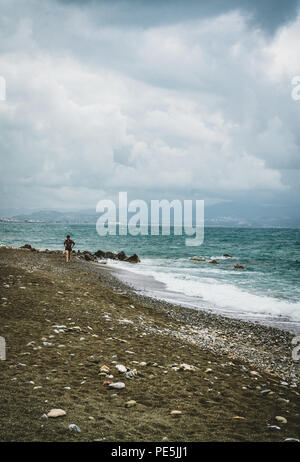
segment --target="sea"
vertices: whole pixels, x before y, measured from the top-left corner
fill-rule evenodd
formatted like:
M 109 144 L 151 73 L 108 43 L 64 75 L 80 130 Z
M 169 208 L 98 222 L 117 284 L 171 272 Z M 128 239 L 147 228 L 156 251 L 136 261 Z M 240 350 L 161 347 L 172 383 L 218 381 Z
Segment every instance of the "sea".
M 38 249 L 63 249 L 63 244 L 66 234 L 70 234 L 76 245 L 75 249 L 93 251 L 99 250 L 117 252 L 123 251 L 128 255 L 137 253 L 142 261 L 137 265 L 108 259 L 108 265 L 115 269 L 119 278 L 131 284 L 140 293 L 198 310 L 203 310 L 229 317 L 270 325 L 296 333 L 300 332 L 300 229 L 264 228 L 257 229 L 243 228 L 206 227 L 202 246 L 185 246 L 185 235 L 175 235 L 172 227 L 170 235 L 119 235 L 98 236 L 95 224 L 62 224 L 1 222 L 0 227 L 0 245 L 21 246 L 27 243 Z M 245 269 L 234 269 L 235 264 L 243 265 Z M 195 256 L 206 260 L 202 261 L 190 260 Z M 217 260 L 219 264 L 210 264 L 210 260 Z M 230 253 L 231 258 L 223 256 Z

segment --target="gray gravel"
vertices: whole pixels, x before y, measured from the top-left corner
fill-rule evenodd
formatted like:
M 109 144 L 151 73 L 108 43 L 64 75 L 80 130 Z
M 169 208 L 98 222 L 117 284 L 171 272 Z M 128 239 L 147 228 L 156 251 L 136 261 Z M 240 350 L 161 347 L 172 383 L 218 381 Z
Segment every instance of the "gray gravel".
M 251 368 L 270 372 L 286 381 L 289 387 L 294 387 L 300 383 L 300 362 L 292 359 L 292 340 L 294 335 L 287 331 L 253 322 L 234 319 L 206 312 L 171 304 L 167 302 L 138 294 L 133 287 L 120 281 L 116 276 L 116 271 L 101 264 L 86 262 L 78 259 L 73 261 L 73 265 L 78 265 L 85 271 L 98 274 L 101 284 L 128 295 L 131 299 L 130 303 L 134 304 L 135 300 L 147 306 L 162 310 L 170 320 L 178 321 L 177 328 L 159 330 L 152 326 L 144 326 L 145 331 L 153 332 L 157 334 L 173 336 L 185 342 L 190 342 L 196 344 L 200 347 L 231 358 L 245 361 Z

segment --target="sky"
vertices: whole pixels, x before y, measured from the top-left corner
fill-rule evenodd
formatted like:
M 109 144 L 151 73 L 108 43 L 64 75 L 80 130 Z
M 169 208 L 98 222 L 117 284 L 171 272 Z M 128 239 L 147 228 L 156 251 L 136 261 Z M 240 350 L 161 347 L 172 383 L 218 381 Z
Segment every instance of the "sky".
M 200 2 L 191 0 L 98 0 L 81 2 L 73 0 L 0 0 L 0 75 L 6 82 L 6 99 L 0 103 L 0 209 L 15 208 L 95 209 L 98 200 L 109 198 L 116 200 L 120 191 L 127 191 L 129 199 L 204 199 L 207 207 L 226 205 L 226 215 L 243 214 L 243 210 L 265 207 L 267 216 L 275 210 L 285 216 L 299 216 L 300 168 L 300 100 L 292 99 L 292 79 L 300 75 L 300 2 L 296 0 L 285 1 L 265 0 L 214 0 Z

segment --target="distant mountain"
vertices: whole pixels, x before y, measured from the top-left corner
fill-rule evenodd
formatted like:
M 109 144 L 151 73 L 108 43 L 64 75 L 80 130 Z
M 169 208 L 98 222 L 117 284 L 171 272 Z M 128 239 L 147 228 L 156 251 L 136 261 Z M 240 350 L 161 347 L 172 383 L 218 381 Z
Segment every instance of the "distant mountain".
M 16 215 L 12 218 L 16 220 L 24 222 L 25 221 L 51 223 L 79 224 L 96 223 L 99 215 L 92 211 L 85 211 L 65 212 L 50 210 L 40 210 L 42 211 L 33 212 L 29 214 L 22 214 Z
M 213 226 L 262 227 L 283 227 L 300 228 L 300 208 L 295 206 L 295 204 L 288 205 L 286 204 L 282 204 L 253 203 L 247 202 L 249 203 L 239 202 L 227 202 L 215 204 L 209 207 L 205 207 L 205 224 Z
M 228 227 L 283 227 L 300 228 L 300 208 L 298 209 L 293 205 L 278 204 L 242 203 L 225 202 L 207 206 L 205 206 L 205 226 Z M 13 216 L 11 213 L 3 214 L 4 210 L 0 210 L 0 216 L 5 217 L 0 221 L 57 223 L 66 224 L 95 224 L 100 215 L 93 210 L 64 211 L 50 210 L 34 210 L 28 211 L 23 210 Z M 171 213 L 171 225 L 173 222 L 173 216 Z M 118 221 L 118 212 L 117 214 L 116 221 Z M 130 213 L 128 218 L 134 214 Z M 195 224 L 195 215 L 193 219 Z

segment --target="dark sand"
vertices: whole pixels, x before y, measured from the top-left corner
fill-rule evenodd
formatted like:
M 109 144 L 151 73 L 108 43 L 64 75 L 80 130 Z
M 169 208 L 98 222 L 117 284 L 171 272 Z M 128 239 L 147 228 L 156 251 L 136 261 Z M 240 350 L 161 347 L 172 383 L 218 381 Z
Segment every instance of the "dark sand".
M 6 337 L 7 359 L 0 362 L 0 441 L 262 441 L 283 441 L 287 438 L 300 438 L 299 361 L 292 361 L 292 333 L 183 308 L 137 295 L 128 287 L 120 282 L 103 266 L 74 259 L 67 265 L 61 253 L 34 252 L 29 250 L 0 248 L 0 336 Z M 66 410 L 66 416 L 56 418 L 40 419 L 54 407 Z M 116 363 L 138 371 L 131 380 L 116 370 Z M 125 382 L 126 388 L 120 391 L 102 386 L 105 380 Z M 108 379 L 98 374 L 102 365 L 108 366 L 114 378 Z M 81 433 L 73 433 L 67 428 L 71 424 L 79 425 Z M 194 370 L 177 369 L 183 363 L 193 366 Z M 169 413 L 177 409 L 183 413 L 175 418 Z M 137 405 L 127 408 L 125 403 L 134 399 Z M 276 416 L 286 417 L 287 423 L 276 421 Z M 80 331 L 71 329 L 80 326 Z

